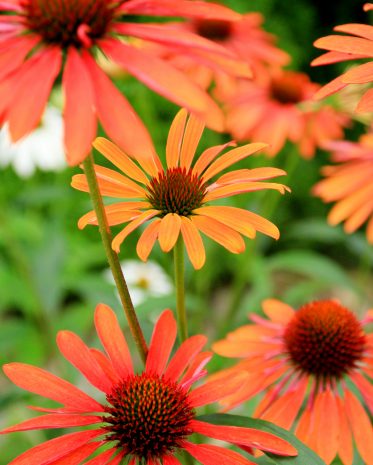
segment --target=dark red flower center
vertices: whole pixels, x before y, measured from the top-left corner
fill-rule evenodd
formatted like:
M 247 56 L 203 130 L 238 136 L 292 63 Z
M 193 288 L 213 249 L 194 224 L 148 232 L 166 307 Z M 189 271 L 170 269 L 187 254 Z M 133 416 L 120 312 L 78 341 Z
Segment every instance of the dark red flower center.
M 26 27 L 30 30 L 42 36 L 43 40 L 48 43 L 60 45 L 62 47 L 67 47 L 71 45 L 77 47 L 89 47 L 98 39 L 102 37 L 108 32 L 117 8 L 124 1 L 102 0 L 21 0 L 21 5 L 24 11 L 24 19 Z
M 213 41 L 224 41 L 228 39 L 231 35 L 232 31 L 232 26 L 231 22 L 222 20 L 201 20 L 197 22 L 195 27 L 197 33 L 201 36 L 209 39 Z
M 176 213 L 182 216 L 189 216 L 193 210 L 201 206 L 206 192 L 206 186 L 198 176 L 192 173 L 192 169 L 187 170 L 184 168 L 176 167 L 178 168 L 170 168 L 165 172 L 160 172 L 157 177 L 152 178 L 148 187 L 148 194 L 147 198 L 153 207 L 161 212 L 161 217 L 169 213 Z
M 301 83 L 295 77 L 293 74 L 286 74 L 281 76 L 273 78 L 271 82 L 271 89 L 270 87 L 271 96 L 273 99 L 283 104 L 296 104 L 300 102 L 304 99 L 303 93 L 303 89 Z
M 355 367 L 357 362 L 361 359 L 366 343 L 366 339 L 361 325 L 353 313 L 336 302 L 329 300 L 312 302 L 301 307 L 289 323 L 284 334 L 285 343 L 292 363 L 303 372 L 314 375 L 321 379 L 338 379 Z
M 114 388 L 111 394 L 106 397 L 111 406 L 105 407 L 108 414 L 104 421 L 109 425 L 104 427 L 108 433 L 107 440 L 116 441 L 126 454 L 131 454 L 144 461 L 161 457 L 166 454 L 174 451 L 182 446 L 182 441 L 193 432 L 189 425 L 194 416 L 194 411 L 190 405 L 187 392 L 178 384 L 157 375 L 144 374 L 131 376 Z

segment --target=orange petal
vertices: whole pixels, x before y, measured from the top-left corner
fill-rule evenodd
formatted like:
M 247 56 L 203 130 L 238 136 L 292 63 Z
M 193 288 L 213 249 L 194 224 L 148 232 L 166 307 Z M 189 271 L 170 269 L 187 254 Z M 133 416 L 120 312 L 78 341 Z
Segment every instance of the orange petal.
M 232 146 L 236 146 L 236 144 L 233 140 L 229 142 L 221 145 L 211 147 L 205 150 L 200 156 L 196 162 L 193 168 L 193 173 L 199 175 L 203 174 L 202 173 L 213 160 L 226 148 Z
M 205 261 L 205 250 L 202 239 L 198 231 L 198 229 L 190 219 L 186 217 L 181 217 L 181 231 L 182 235 L 186 248 L 189 258 L 192 264 L 195 269 L 200 269 L 204 265 Z
M 111 179 L 107 177 L 98 176 L 97 179 L 101 195 L 106 196 L 120 198 L 138 198 L 145 197 L 145 193 L 144 191 L 140 194 L 138 189 L 134 189 L 128 185 L 124 184 L 124 180 L 115 179 Z M 89 192 L 89 188 L 85 174 L 76 174 L 72 178 L 71 186 L 76 189 L 85 192 Z M 117 173 L 120 177 L 119 173 Z
M 227 464 L 232 465 L 255 465 L 255 463 L 249 460 L 238 453 L 232 450 L 214 445 L 210 444 L 193 444 L 189 442 L 185 441 L 184 448 L 191 455 L 199 462 L 205 465 Z
M 322 87 L 313 95 L 313 99 L 319 100 L 324 98 L 342 89 L 348 85 L 342 81 L 342 79 L 343 75 L 339 76 Z
M 138 255 L 141 260 L 146 261 L 153 247 L 155 242 L 158 237 L 161 219 L 157 217 L 154 221 L 147 226 L 137 242 L 136 251 Z
M 105 207 L 105 211 L 107 218 L 109 226 L 125 223 L 134 219 L 139 216 L 142 212 L 138 210 L 126 208 L 126 203 L 118 203 Z M 79 218 L 78 225 L 79 229 L 84 229 L 88 225 L 98 225 L 97 216 L 95 211 L 91 211 Z
M 313 407 L 315 411 L 316 420 L 313 434 L 316 434 L 316 448 L 315 450 L 326 463 L 329 464 L 333 461 L 337 453 L 339 444 L 339 426 L 340 422 L 338 408 L 335 396 L 329 389 L 327 389 L 316 396 L 315 402 Z
M 370 25 L 355 23 L 356 24 L 353 23 L 349 24 L 339 25 L 335 27 L 334 26 L 334 30 L 339 32 L 343 32 L 349 34 L 351 34 L 357 36 L 373 41 L 373 27 Z
M 373 57 L 373 45 L 371 41 L 366 39 L 354 37 L 333 35 L 329 35 L 319 39 L 314 42 L 314 46 L 318 48 L 336 51 L 346 53 L 365 56 L 369 57 Z
M 350 69 L 341 77 L 342 82 L 350 84 L 361 84 L 371 82 L 373 81 L 373 62 L 368 62 Z
M 293 317 L 295 313 L 294 309 L 290 306 L 276 299 L 265 299 L 262 304 L 263 311 L 274 323 L 278 323 L 282 325 L 286 325 Z
M 225 174 L 220 177 L 215 182 L 220 185 L 233 183 L 237 182 L 258 181 L 270 179 L 274 177 L 286 175 L 286 171 L 278 168 L 266 167 L 262 167 L 264 168 L 246 169 L 236 170 Z
M 204 129 L 205 125 L 203 121 L 199 118 L 194 115 L 190 115 L 186 126 L 180 154 L 180 167 L 184 168 L 184 167 L 188 170 L 190 167 L 198 145 Z
M 352 60 L 356 60 L 356 55 L 352 55 L 347 53 L 337 52 L 331 51 L 333 52 L 327 52 L 313 60 L 312 59 L 311 66 L 317 66 L 336 63 L 344 61 Z
M 169 213 L 161 219 L 161 221 L 158 233 L 158 238 L 161 249 L 165 252 L 169 252 L 174 246 L 179 236 L 181 224 L 181 220 L 179 215 L 174 213 Z
M 96 308 L 94 317 L 97 333 L 104 347 L 104 348 L 112 363 L 114 368 L 120 377 L 124 379 L 129 375 L 133 374 L 133 368 L 132 361 L 128 346 L 120 327 L 115 313 L 107 306 L 103 304 L 99 304 Z
M 245 244 L 240 234 L 235 231 L 227 226 L 211 218 L 200 216 L 193 215 L 191 218 L 192 223 L 201 231 L 209 237 L 224 247 L 231 252 L 236 254 L 241 253 L 245 250 Z
M 206 202 L 236 195 L 243 193 L 251 192 L 256 191 L 267 189 L 276 190 L 283 194 L 287 191 L 289 191 L 288 187 L 282 184 L 274 183 L 248 182 L 237 182 L 237 183 L 220 186 L 218 185 L 214 186 L 205 196 L 203 200 Z
M 175 354 L 172 358 L 164 374 L 164 377 L 169 379 L 175 381 L 180 377 L 183 372 L 190 363 L 201 350 L 207 341 L 206 337 L 202 335 L 196 335 L 189 338 L 182 343 Z
M 346 414 L 345 408 L 342 399 L 339 397 L 336 398 L 339 416 L 339 446 L 338 453 L 341 460 L 344 465 L 352 465 L 354 457 L 354 449 L 352 439 L 352 435 L 351 431 Z
M 174 119 L 171 125 L 168 135 L 166 147 L 166 160 L 168 168 L 173 168 L 178 166 L 179 164 L 180 151 L 184 133 L 187 116 L 188 114 L 186 109 L 181 109 L 177 114 Z
M 366 91 L 362 98 L 360 100 L 356 108 L 356 112 L 358 113 L 363 112 L 373 112 L 373 89 L 368 89 L 370 90 Z

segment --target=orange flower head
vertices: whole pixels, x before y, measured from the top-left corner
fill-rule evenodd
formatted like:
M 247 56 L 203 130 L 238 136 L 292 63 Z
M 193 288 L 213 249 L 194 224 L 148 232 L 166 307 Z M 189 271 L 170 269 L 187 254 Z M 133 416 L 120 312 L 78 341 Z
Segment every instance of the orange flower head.
M 96 329 L 105 351 L 90 348 L 75 334 L 69 331 L 59 331 L 57 338 L 59 349 L 66 359 L 79 370 L 91 385 L 106 397 L 98 401 L 70 383 L 42 369 L 22 363 L 11 363 L 4 366 L 4 372 L 16 385 L 33 393 L 54 400 L 64 406 L 50 409 L 32 407 L 45 414 L 0 431 L 0 433 L 55 428 L 91 426 L 86 430 L 64 434 L 38 445 L 23 453 L 12 461 L 12 465 L 46 465 L 50 463 L 73 464 L 92 463 L 114 465 L 122 463 L 150 465 L 180 465 L 177 455 L 185 451 L 198 461 L 206 465 L 214 465 L 221 459 L 228 465 L 252 465 L 253 462 L 236 452 L 217 445 L 197 444 L 190 441 L 190 436 L 194 433 L 248 447 L 253 447 L 280 455 L 297 455 L 297 450 L 286 441 L 270 433 L 249 428 L 214 425 L 198 419 L 196 408 L 210 404 L 235 391 L 247 376 L 244 372 L 233 376 L 229 382 L 211 381 L 194 388 L 193 384 L 206 375 L 205 365 L 211 359 L 211 353 L 201 351 L 206 342 L 206 337 L 199 335 L 193 336 L 182 343 L 170 360 L 169 359 L 176 337 L 176 322 L 170 310 L 163 312 L 156 323 L 150 343 L 145 369 L 142 373 L 135 373 L 127 344 L 113 311 L 105 305 L 99 305 L 95 312 Z M 94 452 L 96 457 L 86 462 Z
M 179 55 L 187 54 L 190 61 L 199 60 L 199 53 L 208 53 L 210 61 L 218 67 L 220 60 L 228 60 L 233 67 L 243 65 L 235 54 L 221 45 L 201 37 L 190 31 L 171 31 L 163 24 L 134 22 L 133 18 L 154 16 L 237 21 L 242 17 L 225 6 L 187 0 L 172 2 L 165 0 L 146 1 L 142 0 L 14 0 L 0 3 L 1 26 L 0 47 L 2 62 L 0 73 L 0 124 L 7 122 L 12 139 L 17 141 L 30 132 L 38 125 L 54 83 L 62 75 L 62 84 L 64 96 L 64 134 L 67 159 L 70 164 L 75 165 L 81 162 L 88 154 L 96 134 L 98 120 L 108 135 L 125 150 L 132 154 L 151 156 L 155 150 L 147 130 L 125 97 L 118 91 L 99 64 L 102 55 L 161 95 L 206 119 L 208 125 L 217 130 L 223 130 L 224 122 L 221 110 L 211 97 L 182 72 L 162 57 L 138 47 L 139 38 L 153 44 L 161 44 L 165 50 L 177 51 Z M 86 126 L 81 130 L 82 120 Z
M 362 24 L 344 24 L 334 28 L 335 31 L 344 33 L 350 35 L 330 35 L 316 40 L 314 44 L 317 48 L 327 50 L 327 52 L 319 57 L 312 61 L 311 66 L 330 64 L 357 59 L 371 59 L 373 56 L 373 26 Z M 315 94 L 314 98 L 321 99 L 334 93 L 344 88 L 350 84 L 364 84 L 373 82 L 373 64 L 372 61 L 353 67 L 324 86 Z M 373 89 L 369 89 L 363 95 L 359 101 L 356 108 L 357 112 L 373 112 Z M 373 7 L 371 3 L 364 4 L 364 11 L 370 11 Z
M 241 169 L 227 173 L 221 174 L 224 169 L 264 148 L 266 144 L 256 143 L 234 148 L 221 155 L 225 149 L 236 144 L 232 142 L 218 146 L 211 147 L 204 151 L 194 164 L 193 161 L 198 144 L 204 129 L 204 123 L 197 116 L 189 115 L 184 108 L 176 116 L 171 126 L 166 146 L 166 169 L 158 157 L 132 159 L 107 139 L 97 138 L 94 145 L 103 155 L 121 170 L 124 174 L 99 166 L 95 167 L 99 185 L 103 195 L 124 199 L 123 202 L 111 204 L 105 208 L 109 224 L 114 225 L 128 223 L 122 231 L 113 239 L 112 247 L 118 252 L 121 244 L 130 233 L 148 221 L 152 220 L 142 233 L 137 244 L 137 253 L 142 260 L 146 261 L 157 239 L 162 250 L 167 253 L 172 249 L 181 234 L 193 266 L 197 269 L 201 268 L 205 261 L 205 251 L 200 231 L 233 253 L 242 253 L 246 247 L 242 236 L 254 239 L 257 230 L 277 239 L 280 235 L 277 227 L 267 220 L 256 214 L 243 209 L 229 206 L 210 205 L 210 202 L 242 193 L 265 189 L 273 189 L 283 193 L 289 188 L 281 184 L 260 181 L 287 174 L 283 170 L 272 168 Z M 72 187 L 87 192 L 88 184 L 84 174 L 73 176 Z M 82 228 L 89 224 L 97 224 L 96 212 L 90 211 L 79 220 L 78 226 Z M 217 179 L 211 180 L 218 175 Z
M 343 127 L 348 124 L 349 118 L 344 114 L 335 110 L 330 106 L 315 105 L 312 98 L 318 86 L 310 81 L 309 77 L 303 73 L 283 70 L 271 73 L 269 77 L 251 82 L 241 82 L 234 95 L 225 100 L 227 117 L 227 127 L 229 131 L 236 140 L 262 140 L 270 145 L 266 152 L 271 156 L 275 156 L 284 146 L 287 139 L 298 145 L 300 153 L 304 158 L 312 158 L 318 146 L 327 141 L 343 136 Z
M 313 187 L 313 193 L 325 202 L 336 202 L 328 215 L 328 221 L 332 226 L 344 221 L 344 228 L 347 233 L 353 233 L 367 221 L 366 235 L 369 242 L 373 244 L 373 188 L 371 180 L 373 175 L 373 134 L 366 134 L 361 136 L 359 142 L 335 141 L 325 144 L 324 148 L 332 152 L 332 160 L 336 165 L 324 167 L 323 173 L 326 177 Z
M 254 416 L 273 422 L 287 429 L 294 429 L 297 436 L 317 453 L 329 465 L 338 454 L 344 465 L 352 465 L 354 455 L 353 439 L 365 464 L 373 463 L 373 430 L 364 406 L 373 414 L 372 388 L 373 372 L 373 334 L 366 332 L 366 324 L 373 322 L 373 309 L 369 310 L 361 321 L 349 310 L 333 299 L 309 302 L 296 311 L 285 303 L 272 299 L 263 301 L 263 308 L 266 318 L 254 314 L 250 317 L 254 323 L 244 326 L 229 334 L 226 339 L 215 343 L 213 348 L 219 355 L 243 358 L 238 364 L 215 375 L 212 379 L 223 381 L 245 369 L 249 377 L 241 389 L 221 402 L 227 408 L 231 408 L 263 392 L 264 396 L 255 410 Z M 357 389 L 363 399 L 359 401 L 355 394 Z

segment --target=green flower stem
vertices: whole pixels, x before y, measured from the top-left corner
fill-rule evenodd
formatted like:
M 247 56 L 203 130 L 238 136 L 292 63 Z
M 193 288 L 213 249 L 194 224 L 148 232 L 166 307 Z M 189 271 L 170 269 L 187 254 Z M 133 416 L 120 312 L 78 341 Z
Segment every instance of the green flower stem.
M 178 239 L 173 249 L 174 253 L 174 268 L 175 276 L 176 298 L 176 304 L 178 327 L 178 332 L 181 343 L 188 338 L 187 320 L 185 304 L 185 289 L 184 266 L 184 247 L 183 240 L 180 234 Z
M 122 305 L 126 315 L 131 332 L 142 360 L 146 361 L 148 350 L 143 333 L 139 324 L 122 270 L 120 265 L 118 256 L 113 250 L 111 246 L 112 238 L 111 232 L 108 223 L 94 167 L 93 155 L 89 153 L 89 156 L 84 160 L 83 165 L 89 188 L 89 191 L 96 215 L 97 216 L 99 229 L 107 258 L 116 284 Z

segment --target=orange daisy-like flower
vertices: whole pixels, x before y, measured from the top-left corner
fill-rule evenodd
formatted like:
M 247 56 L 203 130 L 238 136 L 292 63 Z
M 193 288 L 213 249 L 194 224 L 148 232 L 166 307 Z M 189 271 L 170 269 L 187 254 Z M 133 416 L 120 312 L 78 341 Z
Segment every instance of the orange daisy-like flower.
M 336 202 L 328 216 L 328 222 L 333 226 L 345 220 L 344 228 L 347 233 L 351 233 L 358 229 L 364 222 L 368 221 L 366 234 L 369 242 L 373 244 L 373 185 L 372 181 L 373 173 L 373 134 L 366 134 L 361 137 L 358 143 L 343 141 L 336 141 L 326 144 L 325 148 L 333 152 L 332 159 L 337 165 L 324 167 L 323 174 L 327 177 L 313 187 L 313 193 L 326 202 Z
M 139 38 L 165 45 L 193 57 L 193 51 L 203 50 L 218 57 L 226 56 L 234 60 L 232 53 L 215 43 L 186 31 L 170 31 L 161 24 L 143 24 L 133 21 L 134 16 L 164 16 L 169 17 L 225 19 L 238 20 L 240 15 L 223 6 L 200 1 L 178 0 L 95 0 L 11 0 L 0 2 L 0 123 L 8 121 L 10 134 L 15 142 L 35 128 L 41 117 L 54 82 L 62 70 L 62 83 L 65 96 L 64 118 L 65 122 L 65 143 L 69 164 L 76 164 L 83 160 L 90 150 L 94 138 L 98 119 L 109 136 L 130 153 L 146 156 L 155 152 L 148 132 L 124 96 L 119 92 L 96 62 L 97 50 L 101 52 L 156 92 L 206 118 L 209 125 L 218 130 L 223 130 L 223 117 L 219 108 L 211 98 L 182 73 L 164 60 L 138 48 L 135 43 L 128 42 L 128 38 Z M 80 128 L 84 120 L 84 131 Z
M 164 169 L 159 158 L 154 156 L 153 162 L 146 165 L 138 158 L 139 166 L 110 141 L 103 138 L 97 138 L 94 145 L 103 155 L 121 170 L 124 174 L 99 166 L 95 167 L 101 193 L 108 196 L 134 200 L 115 203 L 105 208 L 109 224 L 114 225 L 124 223 L 129 223 L 114 239 L 112 245 L 114 250 L 118 252 L 123 241 L 130 233 L 149 220 L 154 219 L 143 232 L 137 244 L 137 253 L 142 260 L 146 261 L 157 239 L 163 251 L 168 252 L 172 249 L 181 233 L 191 262 L 196 269 L 201 268 L 205 261 L 205 250 L 199 231 L 203 233 L 223 246 L 233 253 L 242 253 L 246 247 L 242 235 L 252 239 L 258 231 L 277 239 L 280 235 L 277 227 L 269 221 L 254 213 L 236 207 L 206 205 L 211 201 L 243 193 L 265 189 L 274 189 L 284 193 L 287 189 L 284 185 L 275 183 L 263 183 L 259 181 L 286 174 L 283 170 L 272 168 L 242 169 L 221 175 L 212 183 L 212 178 L 226 168 L 263 148 L 266 144 L 258 143 L 250 144 L 230 150 L 222 155 L 219 154 L 232 143 L 212 147 L 204 151 L 196 162 L 192 163 L 198 143 L 204 129 L 204 122 L 192 115 L 188 117 L 187 110 L 181 109 L 171 125 L 166 147 L 166 156 L 167 168 Z M 85 174 L 73 176 L 72 187 L 87 192 L 88 186 Z M 96 212 L 91 211 L 80 219 L 78 224 L 81 229 L 88 224 L 97 224 Z
M 329 64 L 357 59 L 373 58 L 373 26 L 362 24 L 344 24 L 334 28 L 335 31 L 352 35 L 332 35 L 321 38 L 315 41 L 314 45 L 318 48 L 328 50 L 328 52 L 312 61 L 312 66 Z M 364 84 L 373 82 L 373 62 L 367 62 L 351 69 L 324 86 L 315 94 L 315 98 L 321 99 L 338 91 L 350 84 Z M 360 100 L 356 108 L 357 112 L 373 112 L 373 89 L 368 89 Z M 373 3 L 368 3 L 363 6 L 365 11 L 373 10 Z
M 373 464 L 373 428 L 363 405 L 373 414 L 373 334 L 366 334 L 363 327 L 373 320 L 373 310 L 369 311 L 363 320 L 359 321 L 352 312 L 333 300 L 314 301 L 303 306 L 297 311 L 280 301 L 270 299 L 263 302 L 263 310 L 267 318 L 256 315 L 250 316 L 255 324 L 246 325 L 229 334 L 226 339 L 216 343 L 213 347 L 218 354 L 229 357 L 240 357 L 244 359 L 234 367 L 220 374 L 218 380 L 227 379 L 243 369 L 252 374 L 241 390 L 223 401 L 226 407 L 233 407 L 263 391 L 265 394 L 253 415 L 272 422 L 288 429 L 295 428 L 295 434 L 324 459 L 328 465 L 338 454 L 344 465 L 353 465 L 353 439 L 365 464 Z M 362 403 L 356 395 L 356 390 L 363 397 Z
M 298 145 L 301 155 L 305 158 L 311 158 L 314 154 L 317 147 L 327 140 L 343 137 L 343 126 L 347 125 L 349 118 L 345 115 L 337 111 L 330 106 L 320 106 L 312 102 L 312 97 L 319 85 L 311 82 L 307 74 L 281 70 L 272 74 L 269 78 L 260 82 L 242 82 L 235 96 L 227 100 L 227 126 L 228 130 L 236 140 L 261 140 L 270 144 L 266 152 L 271 156 L 275 156 L 283 147 L 287 139 Z
M 176 337 L 176 323 L 170 310 L 166 310 L 160 317 L 153 332 L 145 369 L 142 373 L 135 373 L 127 344 L 113 311 L 105 305 L 98 305 L 95 314 L 95 326 L 105 351 L 90 348 L 74 333 L 67 331 L 58 332 L 57 340 L 58 346 L 65 358 L 81 372 L 92 386 L 102 392 L 107 399 L 101 403 L 68 382 L 42 369 L 22 363 L 10 363 L 3 367 L 5 374 L 18 386 L 31 392 L 56 401 L 64 406 L 50 409 L 31 407 L 46 414 L 5 429 L 2 433 L 21 431 L 85 426 L 92 425 L 88 430 L 66 434 L 38 445 L 18 456 L 8 465 L 78 465 L 82 463 L 93 465 L 118 465 L 128 458 L 131 465 L 181 465 L 175 455 L 184 450 L 204 465 L 214 465 L 222 460 L 228 465 L 253 465 L 253 463 L 236 452 L 215 445 L 195 444 L 189 441 L 189 436 L 194 433 L 248 447 L 253 447 L 281 455 L 297 455 L 297 451 L 286 441 L 272 434 L 250 428 L 213 425 L 199 420 L 194 409 L 214 402 L 235 391 L 246 377 L 244 373 L 234 375 L 229 382 L 211 381 L 192 390 L 192 385 L 206 374 L 204 367 L 211 357 L 211 353 L 200 352 L 206 341 L 206 337 L 199 335 L 191 337 L 184 342 L 168 362 Z M 85 462 L 96 451 L 96 457 Z

